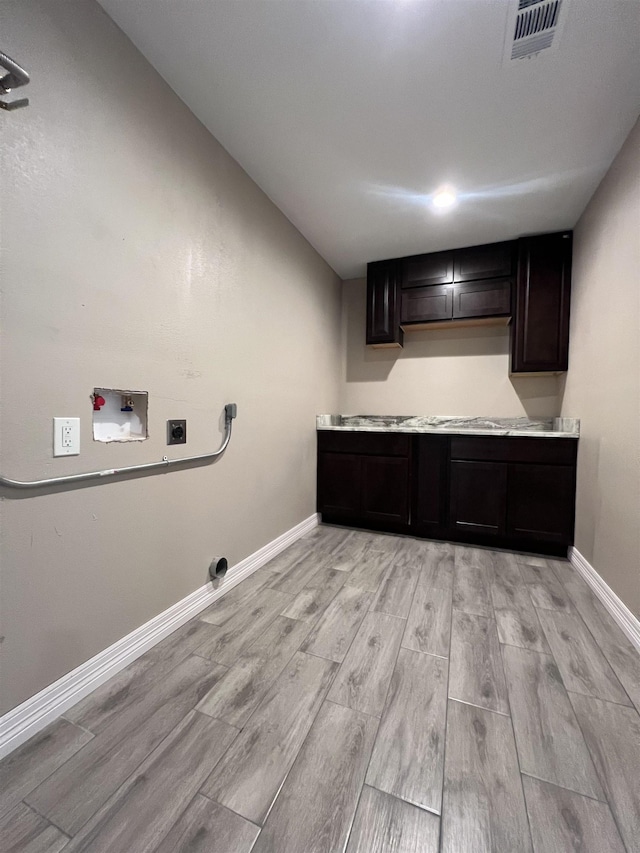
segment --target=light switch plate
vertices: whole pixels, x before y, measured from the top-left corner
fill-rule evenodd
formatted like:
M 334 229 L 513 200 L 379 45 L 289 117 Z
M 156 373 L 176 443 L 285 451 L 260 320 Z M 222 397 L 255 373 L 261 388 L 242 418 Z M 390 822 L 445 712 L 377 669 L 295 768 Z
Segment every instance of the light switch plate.
M 53 452 L 54 457 L 72 455 L 79 455 L 80 451 L 80 418 L 53 418 L 54 429 Z

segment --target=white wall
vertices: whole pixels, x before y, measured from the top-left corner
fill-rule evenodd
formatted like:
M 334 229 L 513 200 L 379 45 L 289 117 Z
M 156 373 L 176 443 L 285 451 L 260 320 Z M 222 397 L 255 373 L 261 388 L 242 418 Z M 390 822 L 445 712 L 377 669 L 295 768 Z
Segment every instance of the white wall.
M 375 350 L 365 346 L 366 283 L 363 278 L 343 283 L 343 379 L 340 407 L 342 413 L 485 416 L 555 416 L 559 415 L 558 381 L 556 377 L 509 377 L 509 330 L 505 327 L 442 329 L 405 333 L 403 349 Z
M 570 358 L 561 414 L 582 418 L 579 448 L 576 532 L 576 547 L 636 615 L 640 616 L 640 125 L 638 121 L 574 230 Z
M 28 109 L 0 115 L 2 153 L 0 199 L 2 211 L 1 471 L 7 476 L 28 480 L 212 451 L 221 439 L 223 404 L 237 401 L 238 415 L 229 451 L 212 466 L 35 495 L 6 491 L 1 507 L 2 629 L 1 710 L 6 711 L 203 584 L 211 556 L 220 553 L 237 562 L 315 511 L 315 413 L 338 409 L 340 341 L 340 284 L 335 274 L 194 117 L 93 0 L 5 0 L 0 5 L 1 47 L 31 71 Z M 149 440 L 140 443 L 103 445 L 92 441 L 90 392 L 97 386 L 149 391 Z M 81 456 L 52 459 L 52 417 L 81 417 Z M 166 448 L 165 419 L 188 418 L 188 444 L 183 448 Z

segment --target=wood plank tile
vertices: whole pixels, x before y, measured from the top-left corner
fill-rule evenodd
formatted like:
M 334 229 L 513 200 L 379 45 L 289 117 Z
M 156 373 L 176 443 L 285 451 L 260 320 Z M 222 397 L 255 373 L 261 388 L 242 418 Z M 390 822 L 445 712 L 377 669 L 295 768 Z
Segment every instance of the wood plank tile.
M 570 597 L 573 604 L 580 614 L 636 708 L 640 713 L 640 656 L 635 648 L 585 582 L 571 566 L 568 566 L 562 577 L 562 582 Z
M 421 573 L 421 568 L 419 564 L 410 562 L 401 564 L 394 559 L 383 580 L 371 605 L 371 610 L 402 618 L 406 618 L 409 612 L 417 583 Z
M 526 565 L 542 567 L 546 567 L 550 564 L 546 557 L 524 554 L 515 554 L 515 558 L 519 565 Z
M 70 838 L 23 803 L 19 802 L 0 819 L 0 849 L 5 853 L 59 853 L 68 842 Z
M 405 626 L 404 620 L 383 613 L 371 612 L 366 615 L 354 640 L 338 672 L 328 697 L 332 702 L 379 717 L 383 710 L 390 680 L 392 675 Z
M 222 626 L 216 626 L 211 635 L 197 650 L 197 654 L 216 662 L 230 666 L 250 647 L 291 601 L 291 597 L 266 587 L 259 594 L 251 608 L 242 608 Z
M 371 547 L 379 551 L 382 551 L 390 555 L 395 555 L 405 541 L 405 537 L 403 537 L 387 534 L 378 533 L 374 535 Z
M 363 557 L 371 545 L 365 540 L 352 534 L 350 536 L 329 549 L 328 558 L 328 564 L 332 567 L 342 567 L 348 564 L 352 565 Z
M 183 720 L 125 783 L 80 831 L 65 850 L 66 853 L 126 853 L 155 850 L 174 825 L 196 793 L 199 787 L 239 732 L 221 721 L 192 711 Z
M 97 734 L 104 730 L 120 713 L 138 703 L 141 697 L 153 686 L 163 679 L 170 670 L 187 657 L 210 636 L 215 629 L 212 625 L 194 619 L 165 639 L 66 712 L 65 716 Z
M 28 804 L 70 835 L 74 835 L 195 705 L 199 700 L 221 677 L 226 669 L 194 656 L 179 664 L 160 682 L 143 696 L 137 704 L 118 715 L 106 729 L 94 738 L 32 792 L 27 798 Z
M 307 585 L 285 608 L 282 613 L 283 616 L 313 624 L 319 619 L 348 577 L 348 573 L 338 569 L 325 567 L 319 570 L 312 576 Z
M 425 653 L 448 657 L 450 637 L 452 597 L 450 590 L 434 588 L 427 586 L 419 581 L 408 617 L 402 645 L 406 648 Z
M 640 836 L 640 717 L 635 709 L 571 693 L 570 698 L 589 748 L 612 811 L 623 839 L 629 851 L 636 850 Z
M 533 611 L 533 605 L 527 587 L 524 583 L 516 566 L 514 575 L 512 575 L 498 571 L 494 575 L 491 585 L 491 595 L 494 608 L 501 608 L 513 610 Z
M 388 553 L 369 549 L 356 563 L 352 569 L 346 581 L 347 585 L 371 592 L 376 592 L 382 581 L 391 563 Z
M 452 625 L 450 663 L 449 696 L 456 699 L 505 714 L 509 714 L 509 705 L 495 620 L 454 610 Z
M 295 596 L 307 585 L 315 573 L 327 563 L 327 557 L 324 552 L 317 550 L 304 554 L 285 572 L 276 577 L 270 585 L 270 589 Z
M 461 545 L 453 545 L 455 566 L 461 565 L 469 567 L 482 567 L 491 579 L 492 576 L 495 552 L 485 548 L 476 547 Z
M 521 563 L 520 568 L 530 596 L 535 607 L 541 609 L 565 611 L 570 611 L 571 607 L 569 599 L 562 585 L 554 572 L 547 564 L 541 565 L 532 565 L 528 563 Z
M 511 721 L 507 717 L 450 700 L 448 711 L 444 795 L 442 825 L 442 853 L 461 853 L 466 850 L 475 853 L 531 853 L 532 849 Z
M 503 646 L 502 650 L 517 748 L 522 772 L 598 799 L 603 799 L 603 792 L 556 664 L 551 656 L 509 646 Z
M 299 652 L 277 680 L 239 737 L 227 752 L 200 791 L 206 796 L 226 806 L 254 823 L 262 824 L 294 761 L 320 707 L 337 668 L 336 663 Z
M 0 764 L 0 816 L 7 813 L 42 782 L 92 739 L 92 735 L 64 719 L 59 718 L 4 758 Z
M 413 806 L 399 799 L 365 785 L 358 806 L 346 853 L 438 853 L 439 828 L 440 820 L 436 815 Z
M 454 559 L 452 546 L 449 546 L 449 550 L 435 550 L 430 552 L 423 566 L 423 575 L 429 575 L 428 585 L 439 589 L 452 590 L 454 579 Z
M 534 778 L 524 775 L 523 782 L 533 844 L 535 853 L 548 853 L 552 851 L 577 851 L 584 853 L 625 853 L 625 849 L 608 805 Z
M 370 593 L 358 588 L 345 585 L 337 594 L 320 620 L 313 629 L 311 634 L 302 646 L 302 650 L 338 662 L 342 662 L 355 635 L 367 611 L 372 597 Z
M 259 828 L 233 812 L 201 795 L 196 796 L 154 853 L 249 853 L 259 832 Z
M 477 615 L 489 617 L 493 615 L 493 609 L 490 597 L 490 574 L 484 566 L 469 564 L 456 556 L 455 564 L 453 594 L 453 607 L 458 610 Z M 471 549 L 461 549 L 466 551 Z
M 238 728 L 242 728 L 263 699 L 267 691 L 289 662 L 308 634 L 311 626 L 283 617 L 277 617 L 266 630 L 198 703 L 195 710 L 220 719 Z
M 630 700 L 604 657 L 580 617 L 571 613 L 541 610 L 538 615 L 567 690 L 622 704 L 631 704 Z
M 495 616 L 499 639 L 501 643 L 549 654 L 551 653 L 534 607 L 529 610 L 523 610 L 495 609 Z
M 377 727 L 376 719 L 330 702 L 325 702 L 271 811 L 252 853 L 335 853 L 344 849 L 352 823 Z
M 295 563 L 302 557 L 307 554 L 312 553 L 323 547 L 324 539 L 318 536 L 315 540 L 309 541 L 304 538 L 295 542 L 283 551 L 270 560 L 260 571 L 266 570 L 271 576 L 280 576 L 286 573 L 291 567 Z
M 223 625 L 231 618 L 235 616 L 241 607 L 250 607 L 253 601 L 258 600 L 260 591 L 270 584 L 277 575 L 273 572 L 267 571 L 266 567 L 262 567 L 240 583 L 227 592 L 211 606 L 199 614 L 198 619 L 214 625 Z
M 446 706 L 447 660 L 401 648 L 392 678 L 388 696 L 366 779 L 367 784 L 414 804 L 439 813 L 441 806 Z

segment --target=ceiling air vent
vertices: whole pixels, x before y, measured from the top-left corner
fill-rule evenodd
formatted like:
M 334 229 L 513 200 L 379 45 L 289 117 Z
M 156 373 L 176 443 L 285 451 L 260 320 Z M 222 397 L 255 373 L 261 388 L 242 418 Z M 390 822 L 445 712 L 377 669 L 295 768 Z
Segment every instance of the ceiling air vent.
M 568 6 L 569 0 L 515 0 L 510 7 L 508 18 L 503 61 L 508 64 L 513 60 L 527 58 L 538 55 L 541 51 L 550 52 L 557 49 Z

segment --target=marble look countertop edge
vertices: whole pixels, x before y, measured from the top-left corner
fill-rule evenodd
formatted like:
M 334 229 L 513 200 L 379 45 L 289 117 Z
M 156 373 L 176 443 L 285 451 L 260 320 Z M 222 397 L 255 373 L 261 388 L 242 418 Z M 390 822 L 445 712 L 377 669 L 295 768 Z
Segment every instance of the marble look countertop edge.
M 357 425 L 353 426 L 329 425 L 317 425 L 315 430 L 320 431 L 399 433 L 457 435 L 476 435 L 501 437 L 508 436 L 520 436 L 536 438 L 564 438 L 579 439 L 579 434 L 575 432 L 547 431 L 541 430 L 514 429 L 510 430 L 506 429 L 443 428 L 433 427 L 406 427 L 394 425 L 373 426 Z

